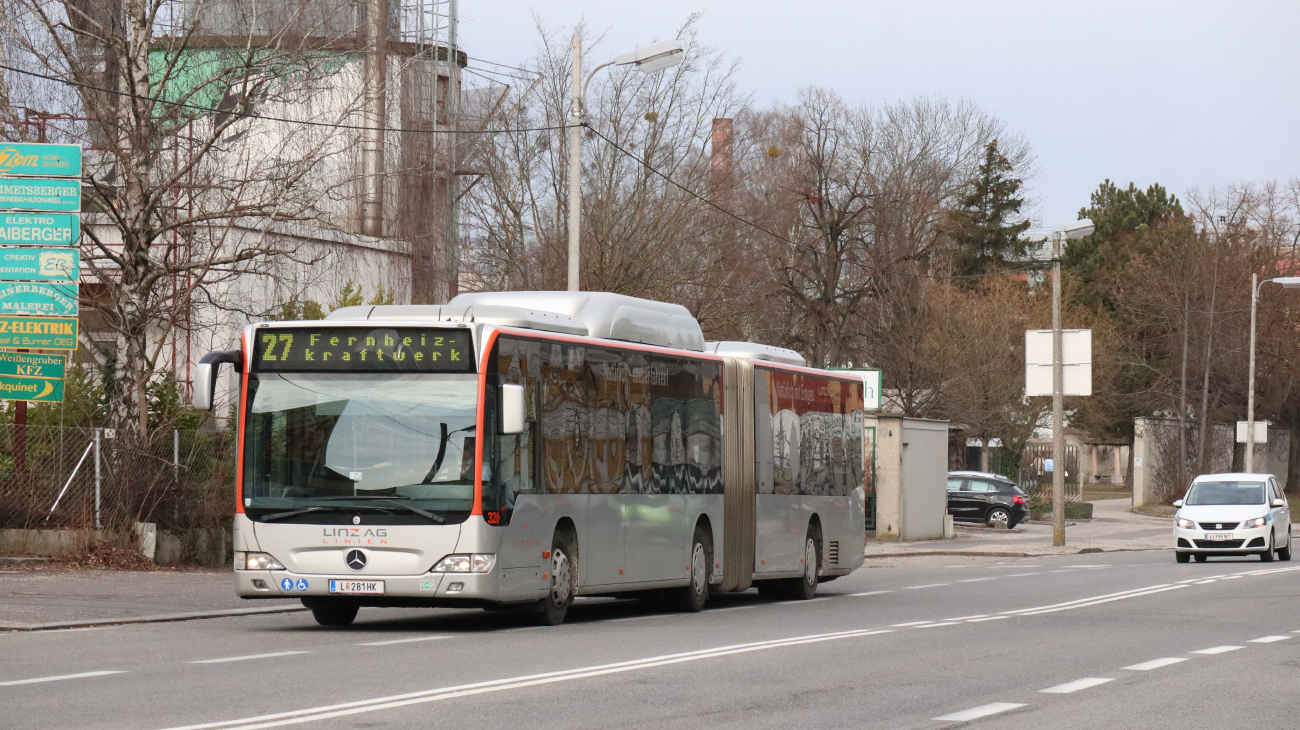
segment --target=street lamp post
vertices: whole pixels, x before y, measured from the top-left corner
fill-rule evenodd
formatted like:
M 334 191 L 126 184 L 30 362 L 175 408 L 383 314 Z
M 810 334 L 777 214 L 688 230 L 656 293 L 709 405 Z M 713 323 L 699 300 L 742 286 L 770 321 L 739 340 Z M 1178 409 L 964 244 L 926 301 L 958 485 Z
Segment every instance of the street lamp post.
M 1062 241 L 1081 238 L 1092 233 L 1096 229 L 1090 219 L 1082 219 L 1053 230 L 1051 234 L 1053 245 L 1052 308 L 1053 368 L 1053 395 L 1052 416 L 1053 438 L 1053 492 L 1053 546 L 1065 546 L 1064 491 L 1064 454 L 1065 450 L 1063 420 L 1064 375 L 1063 370 L 1063 341 L 1061 321 L 1061 269 Z
M 1249 359 L 1248 374 L 1248 404 L 1245 455 L 1245 472 L 1253 473 L 1255 379 L 1256 355 L 1256 314 L 1259 291 L 1263 285 L 1270 282 L 1279 284 L 1285 288 L 1300 288 L 1300 277 L 1279 277 L 1258 282 L 1258 273 L 1252 273 Z
M 585 104 L 586 88 L 597 71 L 611 65 L 625 65 L 634 64 L 644 73 L 652 73 L 680 64 L 684 59 L 684 46 L 677 39 L 656 43 L 616 57 L 613 61 L 602 64 L 593 69 L 584 81 L 582 74 L 582 59 L 581 36 L 575 32 L 572 41 L 572 75 L 571 112 L 569 126 L 569 194 L 567 291 L 579 291 L 581 192 L 580 188 L 581 142 L 581 128 L 585 122 Z

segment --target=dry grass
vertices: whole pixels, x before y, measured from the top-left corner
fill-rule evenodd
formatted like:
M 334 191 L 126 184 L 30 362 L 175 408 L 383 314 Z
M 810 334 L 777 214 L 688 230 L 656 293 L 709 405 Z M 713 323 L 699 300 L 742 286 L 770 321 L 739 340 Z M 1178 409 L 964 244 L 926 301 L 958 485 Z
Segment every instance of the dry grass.
M 1134 508 L 1132 511 L 1136 513 L 1160 517 L 1173 517 L 1178 510 L 1170 505 L 1156 504 L 1147 504 Z

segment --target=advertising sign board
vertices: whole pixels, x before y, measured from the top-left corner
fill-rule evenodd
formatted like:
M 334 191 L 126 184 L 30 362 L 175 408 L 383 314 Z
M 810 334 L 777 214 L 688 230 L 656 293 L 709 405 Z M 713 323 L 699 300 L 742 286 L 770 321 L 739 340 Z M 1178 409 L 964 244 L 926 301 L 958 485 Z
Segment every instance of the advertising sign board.
M 0 248 L 0 281 L 42 281 L 74 283 L 78 280 L 79 270 L 79 250 L 74 248 L 49 248 L 26 247 L 22 248 Z
M 20 348 L 77 350 L 78 319 L 74 317 L 41 317 L 13 316 L 0 314 L 0 348 Z
M 64 370 L 66 359 L 64 355 L 0 351 L 0 376 L 36 377 L 54 379 L 61 379 L 64 375 Z
M 22 175 L 56 177 L 80 177 L 82 173 L 82 149 L 79 145 L 34 143 L 2 143 L 0 147 L 0 175 Z
M 78 287 L 75 282 L 67 283 L 5 282 L 0 284 L 0 313 L 63 316 L 72 316 L 78 314 Z
M 76 180 L 40 179 L 34 178 L 0 178 L 0 210 L 28 210 L 33 211 L 76 212 L 81 209 L 81 182 Z
M 43 213 L 2 213 L 0 217 L 0 245 L 74 245 L 80 238 L 80 223 L 79 216 L 75 214 Z

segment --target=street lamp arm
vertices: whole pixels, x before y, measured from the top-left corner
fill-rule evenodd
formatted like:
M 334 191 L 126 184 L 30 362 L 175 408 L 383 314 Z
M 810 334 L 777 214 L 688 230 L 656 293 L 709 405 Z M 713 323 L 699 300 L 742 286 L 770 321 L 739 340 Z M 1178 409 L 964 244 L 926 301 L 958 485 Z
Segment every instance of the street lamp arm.
M 587 76 L 582 87 L 581 97 L 581 102 L 583 109 L 583 113 L 585 113 L 585 102 L 589 85 L 596 72 L 607 67 L 615 64 L 611 61 L 596 66 Z

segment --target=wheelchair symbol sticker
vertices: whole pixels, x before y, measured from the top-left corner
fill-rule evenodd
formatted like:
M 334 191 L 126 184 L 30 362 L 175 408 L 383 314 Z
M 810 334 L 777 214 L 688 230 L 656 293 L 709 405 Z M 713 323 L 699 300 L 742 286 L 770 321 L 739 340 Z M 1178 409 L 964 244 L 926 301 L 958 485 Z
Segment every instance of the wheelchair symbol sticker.
M 305 579 L 299 578 L 296 585 L 298 591 L 304 591 L 308 590 L 308 583 Z

